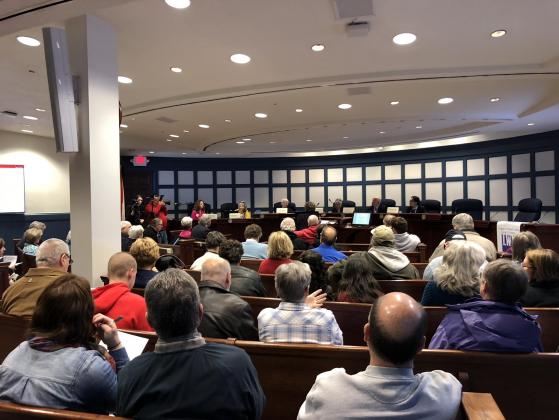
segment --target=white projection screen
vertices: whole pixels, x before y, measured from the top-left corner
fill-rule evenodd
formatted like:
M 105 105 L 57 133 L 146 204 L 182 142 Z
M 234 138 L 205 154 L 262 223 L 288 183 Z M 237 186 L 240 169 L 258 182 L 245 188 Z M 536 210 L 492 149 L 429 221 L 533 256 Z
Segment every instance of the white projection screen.
M 0 213 L 24 213 L 25 209 L 25 193 L 24 170 L 24 165 L 0 165 L 0 183 L 3 187 L 0 191 Z

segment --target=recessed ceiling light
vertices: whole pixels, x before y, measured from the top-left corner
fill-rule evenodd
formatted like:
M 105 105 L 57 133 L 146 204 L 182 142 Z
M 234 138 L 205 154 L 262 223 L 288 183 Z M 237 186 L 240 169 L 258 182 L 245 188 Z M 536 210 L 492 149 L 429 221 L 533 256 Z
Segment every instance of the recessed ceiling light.
M 231 123 L 232 121 L 229 119 L 228 119 L 223 120 L 227 123 Z
M 170 67 L 170 70 L 175 73 L 181 73 L 183 71 L 182 68 L 178 67 Z
M 200 128 L 203 128 L 206 129 L 211 127 L 207 124 L 198 124 L 199 129 Z
M 379 134 L 384 134 L 387 132 L 384 131 L 380 131 Z
M 500 98 L 496 97 L 495 98 L 491 98 L 490 101 L 492 102 L 496 102 L 500 101 Z
M 312 142 L 312 139 L 307 139 L 304 141 L 308 142 Z
M 421 129 L 422 127 L 423 126 L 420 125 L 416 126 L 416 129 Z
M 215 155 L 220 155 L 220 152 L 216 152 Z
M 398 45 L 407 45 L 411 44 L 416 41 L 417 38 L 415 34 L 411 33 L 401 33 L 393 37 L 393 42 Z
M 33 131 L 31 130 L 25 129 L 20 130 L 25 133 L 33 133 Z
M 398 105 L 399 103 L 399 101 L 392 101 L 391 100 L 390 105 Z
M 277 142 L 275 141 L 270 141 L 269 143 L 271 144 L 275 144 Z
M 179 135 L 173 134 L 169 134 L 169 137 L 178 138 L 179 138 Z
M 42 44 L 36 39 L 31 37 L 23 36 L 19 36 L 15 39 L 17 39 L 17 41 L 24 45 L 34 47 L 40 46 Z
M 130 84 L 134 81 L 130 78 L 125 76 L 118 76 L 118 82 L 122 84 Z
M 165 0 L 165 3 L 169 6 L 178 9 L 183 9 L 187 8 L 191 5 L 191 1 L 189 0 Z
M 183 155 L 187 155 L 187 153 L 185 152 L 180 153 Z
M 242 140 L 246 142 L 248 142 L 252 140 L 251 138 L 243 138 Z
M 245 142 L 243 141 L 236 141 L 237 144 L 245 144 Z
M 120 127 L 123 128 L 128 128 L 128 125 L 124 124 L 120 124 Z
M 35 108 L 36 111 L 41 112 L 46 112 L 46 110 L 44 109 L 39 108 Z
M 345 139 L 349 139 L 349 137 L 347 136 L 342 137 Z
M 453 98 L 447 97 L 443 97 L 445 98 L 440 98 L 438 101 L 439 104 L 449 104 L 453 102 L 454 101 Z
M 150 154 L 154 154 L 156 152 L 152 151 L 147 152 Z
M 237 53 L 232 55 L 231 54 L 230 60 L 235 63 L 240 64 L 245 64 L 250 62 L 252 60 L 251 59 L 248 55 Z
M 189 130 L 183 130 L 184 133 L 189 133 Z
M 262 118 L 267 118 L 268 116 L 267 114 L 263 113 L 256 113 L 253 115 L 257 118 L 264 119 Z
M 382 149 L 385 147 L 381 146 L 377 148 L 380 150 L 384 150 Z
M 173 140 L 174 139 L 169 139 L 169 138 L 165 140 L 168 142 L 172 142 Z
M 534 123 L 529 123 L 526 125 L 530 126 L 534 126 L 536 124 Z
M 492 32 L 491 35 L 492 38 L 499 38 L 504 36 L 505 34 L 506 36 L 507 31 L 503 29 L 499 30 L 497 30 Z
M 28 120 L 32 120 L 34 121 L 39 119 L 37 117 L 25 115 L 24 117 L 23 115 L 23 118 Z
M 295 110 L 298 114 L 299 113 L 303 112 L 303 109 L 298 108 Z
M 350 109 L 352 106 L 351 104 L 343 103 L 338 105 L 338 108 L 344 110 Z
M 320 52 L 324 51 L 325 47 L 323 44 L 314 44 L 311 48 L 312 51 L 316 52 Z

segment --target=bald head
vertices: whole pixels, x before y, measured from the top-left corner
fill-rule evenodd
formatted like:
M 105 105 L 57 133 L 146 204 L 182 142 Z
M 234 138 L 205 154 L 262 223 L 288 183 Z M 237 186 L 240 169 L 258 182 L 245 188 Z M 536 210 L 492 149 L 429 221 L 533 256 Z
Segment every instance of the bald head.
M 321 243 L 323 243 L 326 245 L 331 246 L 335 243 L 337 235 L 337 233 L 336 229 L 331 226 L 325 226 L 322 231 L 321 234 Z
M 110 283 L 118 282 L 122 282 L 127 284 L 129 288 L 132 288 L 134 284 L 137 271 L 137 263 L 134 257 L 133 257 L 128 253 L 124 252 L 120 252 L 115 254 L 109 259 L 107 271 Z
M 205 261 L 202 266 L 201 281 L 211 281 L 219 284 L 226 289 L 229 290 L 231 282 L 231 270 L 230 265 L 228 261 L 222 258 L 212 258 Z
M 380 297 L 372 307 L 369 317 L 368 343 L 373 354 L 384 363 L 395 365 L 401 365 L 412 362 L 414 357 L 424 346 L 426 327 L 426 313 L 422 306 L 415 300 L 407 294 L 395 292 Z

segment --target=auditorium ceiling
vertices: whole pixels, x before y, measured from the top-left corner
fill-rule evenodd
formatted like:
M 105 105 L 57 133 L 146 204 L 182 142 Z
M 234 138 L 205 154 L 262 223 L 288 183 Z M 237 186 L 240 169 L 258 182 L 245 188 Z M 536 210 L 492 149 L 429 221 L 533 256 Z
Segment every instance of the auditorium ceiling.
M 183 157 L 248 157 L 332 155 L 430 147 L 498 139 L 559 129 L 559 3 L 555 0 L 420 0 L 194 0 L 186 10 L 169 7 L 163 0 L 63 1 L 3 0 L 0 4 L 0 111 L 14 111 L 18 116 L 0 115 L 0 130 L 53 137 L 48 90 L 42 45 L 33 49 L 16 41 L 17 36 L 33 37 L 42 42 L 41 26 L 64 24 L 64 20 L 88 12 L 110 22 L 118 33 L 118 74 L 132 79 L 132 83 L 118 85 L 124 116 L 121 132 L 121 150 L 124 155 L 141 154 Z M 413 33 L 417 39 L 409 45 L 397 45 L 392 38 L 401 33 Z M 242 65 L 231 61 L 232 54 L 247 54 L 251 61 Z M 505 36 L 494 37 L 498 30 L 506 30 Z M 438 103 L 442 98 L 453 98 L 451 103 Z M 315 45 L 323 45 L 323 51 L 312 51 Z

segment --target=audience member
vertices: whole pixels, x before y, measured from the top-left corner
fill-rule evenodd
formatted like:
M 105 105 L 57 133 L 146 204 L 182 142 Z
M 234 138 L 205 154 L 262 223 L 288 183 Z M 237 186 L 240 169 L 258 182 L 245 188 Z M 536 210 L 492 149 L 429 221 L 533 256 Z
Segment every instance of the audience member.
M 258 316 L 258 330 L 260 340 L 266 342 L 279 342 L 329 344 L 343 345 L 342 333 L 332 312 L 316 306 L 321 306 L 326 297 L 322 295 L 318 297 L 320 290 L 309 295 L 309 287 L 312 274 L 308 265 L 299 261 L 295 261 L 291 263 L 279 266 L 276 272 L 275 279 L 276 291 L 281 300 L 278 308 L 264 308 Z
M 171 254 L 164 254 L 159 257 L 155 263 L 155 267 L 158 272 L 162 272 L 168 270 L 169 268 L 184 269 L 187 267 L 180 258 L 175 255 Z
M 418 246 L 421 241 L 417 235 L 407 233 L 408 228 L 408 224 L 406 220 L 402 217 L 395 217 L 391 222 L 391 226 L 394 232 L 395 236 L 395 248 L 402 253 L 407 252 L 415 252 Z
M 139 238 L 143 237 L 144 228 L 140 225 L 134 225 L 132 226 L 131 226 L 128 232 L 128 235 L 131 241 L 130 247 L 134 241 Z
M 280 230 L 288 236 L 292 242 L 294 249 L 299 250 L 305 250 L 309 248 L 308 244 L 306 243 L 295 234 L 296 226 L 295 221 L 291 218 L 287 217 L 282 220 L 280 226 Z
M 237 210 L 240 215 L 242 219 L 250 219 L 251 217 L 251 213 L 248 209 L 247 205 L 245 201 L 240 201 L 239 204 L 239 206 Z
M 319 215 L 316 212 L 316 204 L 311 201 L 307 201 L 304 205 L 304 212 L 298 212 L 295 217 L 296 230 L 301 230 L 306 228 L 308 224 L 308 217 L 311 215 Z
M 392 223 L 393 221 L 397 216 L 393 214 L 385 214 L 382 220 L 383 221 L 383 225 L 388 227 L 392 228 Z
M 154 194 L 150 202 L 145 206 L 144 213 L 144 217 L 145 221 L 148 225 L 152 225 L 151 221 L 156 218 L 160 220 L 162 224 L 162 228 L 157 232 L 160 232 L 160 238 L 164 240 L 164 242 L 158 242 L 161 243 L 168 243 L 166 233 L 168 219 L 167 218 L 167 209 L 164 201 L 162 201 L 162 197 L 158 194 Z
M 133 242 L 133 241 L 129 236 L 130 229 L 132 226 L 130 222 L 128 221 L 121 221 L 121 251 L 125 252 L 129 252 L 130 247 Z
M 242 244 L 243 250 L 244 248 L 243 258 L 249 258 L 262 259 L 266 258 L 268 248 L 267 244 L 259 243 L 262 236 L 262 230 L 260 226 L 256 224 L 250 224 L 245 228 L 244 233 L 245 240 Z
M 461 303 L 471 298 L 479 295 L 480 281 L 485 262 L 485 251 L 476 243 L 468 241 L 456 241 L 444 251 L 442 263 L 434 272 L 434 280 L 427 282 L 422 296 L 421 303 L 425 306 L 440 306 Z
M 337 232 L 335 228 L 330 225 L 323 227 L 322 231 L 320 235 L 320 245 L 316 248 L 311 250 L 319 254 L 320 254 L 325 262 L 334 262 L 334 263 L 347 258 L 347 256 L 341 252 L 337 250 L 334 246 L 337 238 Z
M 46 240 L 39 246 L 36 257 L 37 268 L 30 268 L 26 274 L 7 289 L 2 296 L 1 307 L 1 311 L 10 315 L 32 317 L 38 298 L 48 286 L 68 271 L 68 268 L 71 263 L 71 259 L 68 246 L 64 241 L 54 238 Z
M 528 276 L 529 282 L 528 287 L 526 292 L 520 301 L 525 307 L 559 307 L 559 255 L 554 251 L 550 249 L 533 249 L 526 252 L 525 258 L 522 265 Z
M 292 242 L 286 234 L 282 231 L 278 231 L 271 234 L 268 239 L 268 256 L 260 264 L 258 272 L 261 274 L 275 274 L 276 269 L 283 264 L 288 264 L 292 262 L 291 257 L 294 251 Z
M 205 204 L 203 200 L 198 199 L 195 203 L 193 209 L 191 213 L 191 217 L 193 221 L 200 221 L 200 220 L 206 213 L 206 209 Z
M 197 330 L 204 313 L 196 282 L 182 270 L 170 269 L 149 282 L 145 292 L 149 322 L 157 332 L 158 338 L 154 352 L 145 353 L 130 362 L 119 374 L 118 387 L 117 415 L 141 419 L 169 418 L 224 419 L 243 419 L 256 420 L 261 418 L 265 400 L 256 370 L 246 352 L 238 347 L 213 343 L 206 343 Z
M 193 221 L 191 217 L 186 216 L 181 219 L 181 225 L 182 229 L 179 235 L 180 240 L 181 239 L 187 239 L 191 238 L 192 234 L 192 227 Z
M 413 359 L 424 348 L 427 325 L 427 317 L 424 309 L 411 297 L 402 293 L 391 293 L 382 297 L 372 306 L 368 322 L 364 328 L 364 337 L 370 353 L 370 360 L 366 370 L 353 375 L 347 374 L 344 368 L 337 368 L 319 375 L 301 407 L 298 416 L 299 420 L 328 418 L 335 419 L 381 418 L 386 419 L 428 419 L 451 420 L 456 418 L 461 400 L 461 383 L 449 373 L 439 370 L 413 374 Z
M 488 264 L 483 274 L 480 289 L 481 299 L 477 299 L 461 304 L 448 306 L 448 312 L 437 329 L 429 345 L 429 349 L 450 349 L 495 352 L 543 352 L 540 338 L 541 330 L 536 320 L 537 316 L 527 314 L 517 302 L 526 293 L 528 282 L 528 277 L 521 267 L 509 261 L 501 259 Z
M 125 252 L 121 252 L 115 254 L 109 259 L 107 273 L 109 280 L 109 284 L 95 289 L 91 291 L 94 301 L 95 309 L 96 313 L 100 313 L 114 319 L 120 329 L 125 329 L 151 331 L 152 329 L 146 319 L 146 305 L 143 297 L 130 291 L 134 285 L 137 271 L 137 264 L 135 259 L 129 254 Z
M 306 250 L 301 253 L 299 257 L 299 261 L 308 264 L 311 270 L 311 280 L 309 288 L 309 293 L 312 293 L 318 290 L 322 290 L 327 296 L 327 300 L 334 300 L 335 297 L 332 288 L 328 283 L 327 272 L 327 268 L 321 255 L 311 250 Z
M 308 217 L 307 221 L 308 227 L 305 229 L 299 230 L 294 232 L 297 237 L 301 239 L 309 246 L 314 246 L 317 241 L 317 228 L 319 224 L 319 217 L 313 214 Z
M 233 240 L 224 240 L 219 247 L 219 256 L 229 262 L 231 270 L 231 280 L 230 291 L 241 296 L 257 296 L 262 297 L 266 296 L 266 290 L 263 285 L 261 280 L 259 274 L 255 271 L 246 267 L 240 266 L 241 259 L 243 255 L 243 246 L 239 241 Z
M 220 338 L 237 338 L 243 340 L 258 340 L 258 332 L 255 326 L 250 305 L 230 290 L 231 282 L 231 271 L 229 263 L 225 260 L 219 257 L 215 259 L 209 259 L 203 263 L 200 284 L 199 282 L 200 297 L 204 312 L 199 328 L 200 333 L 205 337 Z
M 442 255 L 431 260 L 426 267 L 423 274 L 423 280 L 430 281 L 435 281 L 434 273 L 438 267 L 442 266 L 443 259 L 443 255 Z M 467 240 L 467 239 L 463 232 L 457 230 L 451 229 L 446 233 L 443 246 L 444 252 L 451 245 L 457 243 L 453 241 L 463 241 Z
M 210 259 L 219 259 L 219 249 L 222 242 L 226 240 L 225 236 L 221 233 L 216 231 L 210 231 L 207 236 L 205 243 L 206 251 L 203 255 L 195 260 L 190 267 L 191 270 L 201 271 L 204 262 Z
M 374 303 L 378 298 L 384 294 L 380 285 L 372 273 L 370 261 L 366 254 L 362 253 L 358 253 L 353 255 L 347 260 L 338 289 L 337 301 L 345 302 L 368 303 Z
M 85 411 L 107 414 L 114 410 L 117 394 L 117 373 L 129 360 L 125 349 L 120 342 L 117 328 L 113 320 L 101 314 L 94 314 L 94 309 L 89 282 L 83 278 L 72 274 L 67 274 L 60 277 L 46 287 L 38 300 L 31 322 L 31 338 L 21 344 L 7 356 L 0 367 L 0 400 L 8 400 L 16 403 L 35 406 Z M 108 347 L 108 353 L 96 343 L 100 337 Z
M 40 230 L 44 233 L 46 229 L 46 225 L 42 222 L 38 221 L 32 221 L 29 226 L 28 228 L 30 229 L 32 228 L 36 228 Z M 16 246 L 20 249 L 24 247 L 25 241 L 25 231 L 24 233 L 19 241 Z
M 377 280 L 384 279 L 415 279 L 419 278 L 419 274 L 416 268 L 412 265 L 407 257 L 402 253 L 394 248 L 395 237 L 392 229 L 386 226 L 382 225 L 372 230 L 371 247 L 367 254 L 371 264 L 372 274 Z
M 425 211 L 423 206 L 422 206 L 420 198 L 417 196 L 411 196 L 409 201 L 409 205 L 410 206 L 406 207 L 405 213 L 424 213 Z
M 192 232 L 192 238 L 201 241 L 205 241 L 207 236 L 210 231 L 211 219 L 209 215 L 203 214 L 199 219 L 197 225 L 193 227 Z
M 474 231 L 474 222 L 472 216 L 466 213 L 460 213 L 453 217 L 452 222 L 453 229 L 462 231 L 465 235 L 468 241 L 474 242 L 480 245 L 484 249 L 486 256 L 488 262 L 496 260 L 496 248 L 492 241 L 479 235 L 480 234 Z M 429 259 L 430 262 L 435 258 L 442 255 L 444 251 L 444 238 L 439 244 Z
M 522 232 L 518 232 L 513 238 L 512 245 L 512 260 L 520 265 L 524 261 L 527 251 L 534 249 L 541 249 L 542 247 L 539 239 L 534 233 L 527 231 Z
M 43 231 L 37 228 L 30 228 L 25 231 L 24 237 L 24 245 L 22 250 L 24 254 L 32 256 L 36 256 L 36 255 L 41 238 L 43 234 Z
M 158 244 L 150 238 L 138 238 L 132 245 L 130 249 L 130 254 L 133 256 L 137 263 L 137 271 L 134 288 L 145 288 L 147 284 L 157 273 L 154 269 L 156 260 L 160 257 Z
M 164 244 L 168 243 L 162 235 L 163 229 L 163 224 L 160 218 L 153 218 L 150 222 L 147 228 L 143 232 L 143 238 L 150 238 L 159 244 Z

